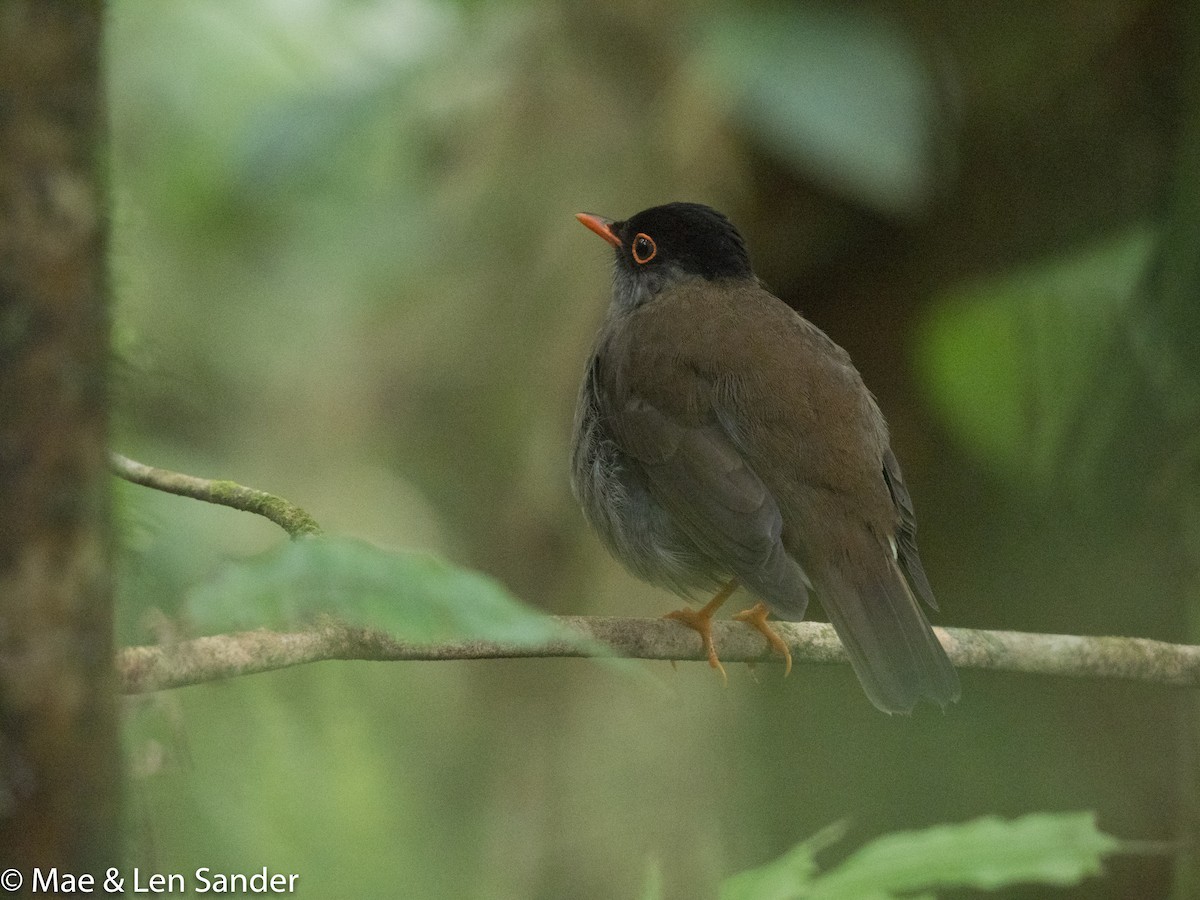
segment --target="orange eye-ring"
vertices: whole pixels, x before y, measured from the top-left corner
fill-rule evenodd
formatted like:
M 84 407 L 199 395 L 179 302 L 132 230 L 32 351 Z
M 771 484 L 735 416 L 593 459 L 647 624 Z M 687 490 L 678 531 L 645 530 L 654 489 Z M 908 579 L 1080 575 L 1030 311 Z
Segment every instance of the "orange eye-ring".
M 642 264 L 647 263 L 653 259 L 658 251 L 655 242 L 646 233 L 638 233 L 635 237 L 632 244 L 632 253 L 633 257 L 637 263 Z

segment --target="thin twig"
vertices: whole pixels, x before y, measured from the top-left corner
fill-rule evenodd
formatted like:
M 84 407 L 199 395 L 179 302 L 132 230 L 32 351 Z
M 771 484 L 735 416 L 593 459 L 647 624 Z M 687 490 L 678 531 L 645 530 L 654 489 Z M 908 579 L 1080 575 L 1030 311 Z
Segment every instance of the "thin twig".
M 110 465 L 115 474 L 133 483 L 162 491 L 264 516 L 282 528 L 293 538 L 321 533 L 321 529 L 315 520 L 301 508 L 283 498 L 227 480 L 212 480 L 145 465 L 113 451 L 110 455 Z
M 168 645 L 130 647 L 119 652 L 118 669 L 124 693 L 142 693 L 268 671 L 324 660 L 452 660 L 591 656 L 591 651 L 568 639 L 525 646 L 491 641 L 467 641 L 433 645 L 406 643 L 376 631 L 326 623 L 311 630 L 288 633 L 261 630 L 199 638 Z M 1136 681 L 1173 686 L 1200 686 L 1200 647 L 1135 638 L 1093 637 L 938 627 L 937 632 L 955 665 L 964 669 L 981 669 L 1079 678 Z M 653 618 L 591 617 L 558 617 L 558 621 L 590 641 L 606 644 L 613 656 L 638 659 L 691 661 L 703 659 L 698 637 L 675 623 Z M 771 623 L 788 644 L 796 663 L 847 663 L 847 657 L 831 626 L 820 623 Z M 737 622 L 714 622 L 714 636 L 722 658 L 726 663 L 778 661 L 765 650 L 763 639 Z

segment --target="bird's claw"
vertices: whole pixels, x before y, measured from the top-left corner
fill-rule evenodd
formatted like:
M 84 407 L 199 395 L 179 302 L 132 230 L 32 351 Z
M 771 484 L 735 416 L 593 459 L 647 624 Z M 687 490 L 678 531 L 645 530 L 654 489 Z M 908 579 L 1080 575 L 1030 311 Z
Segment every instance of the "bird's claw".
M 702 646 L 710 666 L 719 672 L 724 682 L 728 684 L 728 677 L 725 669 L 719 659 L 712 636 L 712 620 L 711 613 L 706 612 L 707 608 L 697 611 L 687 608 L 683 608 L 666 614 L 664 618 L 676 621 L 695 631 L 701 636 Z
M 737 621 L 745 623 L 760 633 L 767 641 L 772 651 L 783 657 L 785 664 L 784 678 L 788 676 L 792 668 L 792 659 L 790 651 L 787 645 L 783 640 L 769 625 L 767 621 L 768 610 L 764 603 L 759 602 L 755 606 L 737 613 L 732 618 Z

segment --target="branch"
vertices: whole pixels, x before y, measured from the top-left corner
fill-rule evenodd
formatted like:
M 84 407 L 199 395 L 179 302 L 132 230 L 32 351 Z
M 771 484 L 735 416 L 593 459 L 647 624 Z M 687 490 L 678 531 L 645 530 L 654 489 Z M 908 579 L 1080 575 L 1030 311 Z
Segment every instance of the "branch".
M 321 533 L 319 525 L 307 512 L 289 501 L 271 494 L 226 480 L 211 480 L 146 465 L 114 452 L 110 456 L 110 467 L 119 477 L 136 484 L 167 492 L 264 516 L 282 528 L 293 538 Z
M 476 640 L 433 645 L 406 643 L 377 631 L 327 622 L 309 630 L 287 633 L 262 630 L 214 636 L 156 646 L 131 647 L 122 650 L 116 662 L 123 692 L 130 694 L 161 690 L 325 660 L 447 660 L 592 656 L 592 650 L 571 639 L 528 645 Z M 955 666 L 1067 677 L 1128 680 L 1180 686 L 1200 686 L 1200 648 L 1136 638 L 1088 637 L 950 628 L 936 630 Z M 229 481 L 214 481 L 145 465 L 113 452 L 109 462 L 118 476 L 143 486 L 263 515 L 295 537 L 320 533 L 320 527 L 304 510 L 279 497 Z M 615 657 L 680 661 L 704 659 L 697 635 L 663 619 L 600 617 L 558 617 L 558 621 L 587 640 L 607 646 Z M 848 663 L 843 647 L 828 623 L 771 623 L 788 645 L 796 663 Z M 759 637 L 738 623 L 723 621 L 712 625 L 723 661 L 755 663 L 774 660 Z
M 116 663 L 124 694 L 155 691 L 326 660 L 449 660 L 591 656 L 592 652 L 567 639 L 529 646 L 477 640 L 433 645 L 405 643 L 373 630 L 328 623 L 306 631 L 283 633 L 262 630 L 205 637 L 167 645 L 130 647 L 121 651 Z M 1200 647 L 1135 638 L 1091 637 L 937 627 L 936 631 L 956 667 L 1093 679 L 1113 679 L 1176 686 L 1200 686 Z M 704 659 L 697 636 L 676 623 L 654 618 L 592 617 L 557 617 L 559 622 L 587 639 L 606 644 L 617 658 L 692 661 Z M 772 626 L 788 644 L 796 663 L 848 663 L 847 657 L 830 624 L 772 622 Z M 713 622 L 714 638 L 725 663 L 779 661 L 765 650 L 761 637 L 737 622 Z

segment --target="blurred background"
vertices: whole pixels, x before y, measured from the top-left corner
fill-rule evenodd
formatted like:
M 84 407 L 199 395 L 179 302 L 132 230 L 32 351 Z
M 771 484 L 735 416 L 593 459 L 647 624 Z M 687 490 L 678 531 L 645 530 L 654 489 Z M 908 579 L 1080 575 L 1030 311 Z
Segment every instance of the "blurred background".
M 759 276 L 849 351 L 888 417 L 919 515 L 922 553 L 942 607 L 935 624 L 1200 641 L 1200 11 L 1195 4 L 1125 0 L 866 2 L 862 4 L 394 0 L 112 0 L 108 35 L 118 390 L 113 447 L 145 462 L 269 489 L 305 507 L 328 530 L 391 548 L 422 548 L 494 576 L 535 607 L 558 614 L 661 615 L 678 601 L 626 575 L 589 532 L 568 491 L 568 445 L 576 389 L 609 293 L 610 250 L 572 219 L 581 209 L 618 218 L 667 200 L 700 200 L 727 212 L 746 235 Z M 1009 896 L 1200 897 L 1193 842 L 1199 812 L 1194 698 L 1161 688 L 964 672 L 960 704 L 889 719 L 869 705 L 848 667 L 731 668 L 728 688 L 702 664 L 643 664 L 647 679 L 592 661 L 554 660 L 459 663 L 327 663 L 130 700 L 126 743 L 133 774 L 127 820 L 135 860 L 156 870 L 297 871 L 306 897 L 627 898 L 659 879 L 668 898 L 709 897 L 722 877 L 773 858 L 833 821 L 849 820 L 851 838 L 827 862 L 877 834 L 985 815 L 1089 809 L 1118 837 L 1178 841 L 1178 856 L 1120 857 L 1086 887 Z M 227 565 L 279 545 L 282 533 L 258 518 L 121 484 L 121 641 L 138 644 L 185 632 L 188 595 Z

